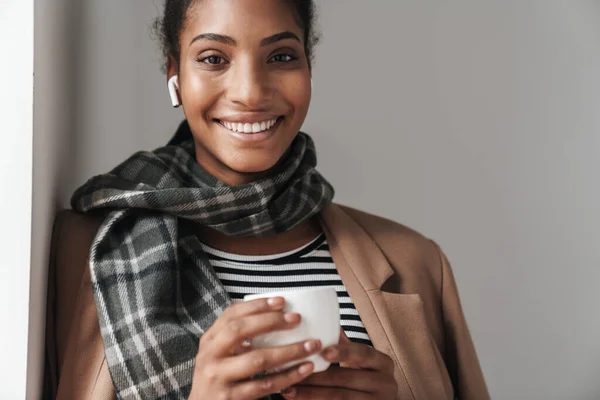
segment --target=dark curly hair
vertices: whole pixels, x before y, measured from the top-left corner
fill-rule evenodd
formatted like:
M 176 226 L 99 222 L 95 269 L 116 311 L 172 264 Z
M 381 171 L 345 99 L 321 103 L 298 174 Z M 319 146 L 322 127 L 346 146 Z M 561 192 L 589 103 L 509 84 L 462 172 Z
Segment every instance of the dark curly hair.
M 178 61 L 180 60 L 180 35 L 185 25 L 187 14 L 189 10 L 197 0 L 165 0 L 164 11 L 163 15 L 156 20 L 154 24 L 154 31 L 161 44 L 165 63 L 162 69 L 166 70 L 166 60 L 171 56 Z M 313 0 L 281 0 L 289 2 L 291 6 L 292 4 L 297 22 L 304 32 L 305 51 L 307 56 L 309 67 L 312 67 L 314 45 L 318 42 L 319 37 L 315 30 L 316 11 Z

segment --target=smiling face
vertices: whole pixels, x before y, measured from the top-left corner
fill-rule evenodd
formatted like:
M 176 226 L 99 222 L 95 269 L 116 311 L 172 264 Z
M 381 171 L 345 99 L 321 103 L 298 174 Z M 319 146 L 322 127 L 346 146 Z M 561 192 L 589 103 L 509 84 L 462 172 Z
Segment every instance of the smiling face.
M 289 147 L 304 121 L 308 111 L 311 95 L 310 70 L 306 54 L 302 28 L 297 23 L 292 6 L 285 0 L 200 0 L 189 9 L 186 22 L 180 36 L 180 65 L 170 58 L 168 72 L 169 77 L 179 73 L 179 96 L 196 144 L 196 156 L 199 164 L 212 175 L 233 186 L 256 180 L 277 163 Z

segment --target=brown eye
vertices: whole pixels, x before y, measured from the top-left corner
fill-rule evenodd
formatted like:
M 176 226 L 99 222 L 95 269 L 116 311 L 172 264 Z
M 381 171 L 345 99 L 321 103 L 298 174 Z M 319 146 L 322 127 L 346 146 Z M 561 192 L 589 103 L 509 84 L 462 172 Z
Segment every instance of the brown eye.
M 200 59 L 197 61 L 208 64 L 213 65 L 225 64 L 226 63 L 223 57 L 212 55 Z
M 285 63 L 293 61 L 297 59 L 297 58 L 289 54 L 281 53 L 283 54 L 278 54 L 272 57 L 269 61 L 270 62 L 278 62 Z

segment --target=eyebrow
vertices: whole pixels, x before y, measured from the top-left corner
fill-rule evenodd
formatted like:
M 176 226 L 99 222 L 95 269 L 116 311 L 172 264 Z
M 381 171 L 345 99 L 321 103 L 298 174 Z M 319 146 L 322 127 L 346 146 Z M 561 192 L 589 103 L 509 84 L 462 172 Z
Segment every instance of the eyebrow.
M 223 35 L 212 33 L 205 33 L 194 37 L 190 43 L 190 45 L 199 40 L 209 40 L 214 41 L 225 44 L 225 45 L 236 46 L 237 42 L 231 37 Z M 282 40 L 289 39 L 293 39 L 299 42 L 301 42 L 298 36 L 293 33 L 289 31 L 283 31 L 285 32 L 278 33 L 261 40 L 260 45 L 262 47 L 267 46 Z
M 301 42 L 297 35 L 289 31 L 285 31 L 285 32 L 278 33 L 261 40 L 260 44 L 261 48 L 263 46 L 267 46 L 282 40 L 289 39 L 293 39 L 299 42 Z

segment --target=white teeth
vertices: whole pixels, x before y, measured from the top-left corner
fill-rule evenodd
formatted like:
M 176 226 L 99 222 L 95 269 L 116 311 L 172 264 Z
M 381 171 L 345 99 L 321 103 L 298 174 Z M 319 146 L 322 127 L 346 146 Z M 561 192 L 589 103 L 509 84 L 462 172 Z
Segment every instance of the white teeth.
M 221 124 L 228 129 L 235 132 L 246 133 L 258 133 L 269 129 L 273 127 L 277 121 L 277 119 L 272 119 L 274 120 L 260 122 L 250 123 L 235 123 L 225 121 L 221 121 Z

